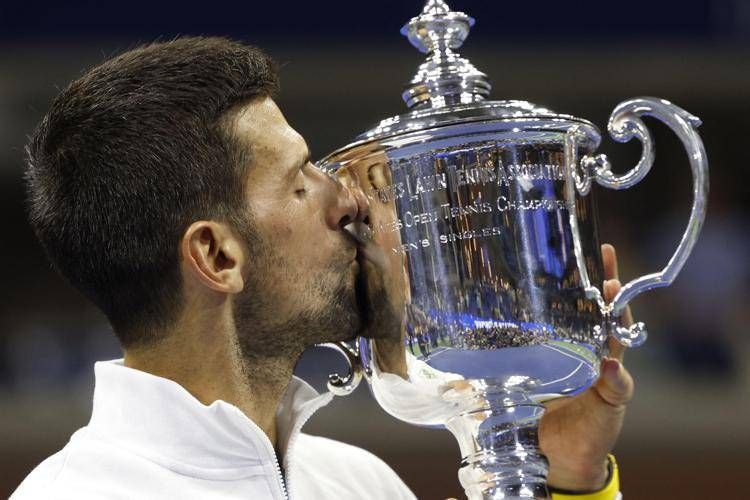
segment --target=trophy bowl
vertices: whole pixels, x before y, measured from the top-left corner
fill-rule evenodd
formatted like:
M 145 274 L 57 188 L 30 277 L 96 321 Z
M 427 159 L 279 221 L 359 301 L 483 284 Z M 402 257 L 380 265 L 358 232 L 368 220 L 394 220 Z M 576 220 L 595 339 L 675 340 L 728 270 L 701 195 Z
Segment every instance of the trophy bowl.
M 624 175 L 613 174 L 606 156 L 594 154 L 602 139 L 593 123 L 521 101 L 487 101 L 490 88 L 487 77 L 457 53 L 475 20 L 440 1 L 431 0 L 401 31 L 427 58 L 402 95 L 410 111 L 384 120 L 317 164 L 368 200 L 367 233 L 385 255 L 389 293 L 404 312 L 404 327 L 381 338 L 359 339 L 355 346 L 331 344 L 349 357 L 351 372 L 345 376 L 332 375 L 328 385 L 336 394 L 348 394 L 364 375 L 377 402 L 392 416 L 414 425 L 447 428 L 457 438 L 462 458 L 459 479 L 469 499 L 547 498 L 547 461 L 539 450 L 537 431 L 545 401 L 578 393 L 597 380 L 601 358 L 607 354 L 609 335 L 628 346 L 639 346 L 647 337 L 643 323 L 622 327 L 618 319 L 630 300 L 641 292 L 670 284 L 691 252 L 703 222 L 708 191 L 706 152 L 696 131 L 700 120 L 662 98 L 638 98 L 621 103 L 613 112 L 607 127 L 611 137 L 620 143 L 636 138 L 643 144 L 640 162 Z M 627 283 L 610 303 L 602 296 L 603 266 L 597 227 L 596 185 L 621 190 L 641 181 L 653 164 L 653 141 L 641 117 L 656 117 L 670 127 L 682 140 L 693 172 L 694 199 L 688 225 L 673 257 L 662 270 Z

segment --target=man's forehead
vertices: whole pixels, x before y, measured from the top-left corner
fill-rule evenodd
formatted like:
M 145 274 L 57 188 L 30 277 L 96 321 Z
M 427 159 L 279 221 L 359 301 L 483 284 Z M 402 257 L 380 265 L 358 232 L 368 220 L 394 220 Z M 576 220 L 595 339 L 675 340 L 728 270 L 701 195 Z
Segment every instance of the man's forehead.
M 273 100 L 268 97 L 254 99 L 241 107 L 233 120 L 233 132 L 236 138 L 257 155 L 266 154 L 277 156 L 285 154 L 304 154 L 306 147 L 306 143 L 299 133 L 294 130 L 287 122 L 281 111 Z

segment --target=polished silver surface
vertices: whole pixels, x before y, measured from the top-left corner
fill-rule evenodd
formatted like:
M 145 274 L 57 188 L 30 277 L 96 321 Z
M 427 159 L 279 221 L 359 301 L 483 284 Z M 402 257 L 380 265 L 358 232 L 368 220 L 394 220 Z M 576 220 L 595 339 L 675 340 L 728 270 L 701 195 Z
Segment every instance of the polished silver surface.
M 427 55 L 426 61 L 419 67 L 418 71 L 403 94 L 403 98 L 410 108 L 427 106 L 437 108 L 480 101 L 489 95 L 491 88 L 486 75 L 475 68 L 468 60 L 461 57 L 454 51 L 462 45 L 474 23 L 474 19 L 461 12 L 454 12 L 441 0 L 429 0 L 420 15 L 410 20 L 401 31 L 415 47 Z
M 566 164 L 576 166 L 568 170 L 571 180 L 566 195 L 569 202 L 575 198 L 574 186 L 579 196 L 588 194 L 593 178 L 598 184 L 611 189 L 626 189 L 640 182 L 650 170 L 655 159 L 653 140 L 641 117 L 646 116 L 657 118 L 671 128 L 681 140 L 687 151 L 693 178 L 693 200 L 690 217 L 685 231 L 675 252 L 661 272 L 652 273 L 626 283 L 610 303 L 605 303 L 599 289 L 591 283 L 585 270 L 583 253 L 576 244 L 576 253 L 587 297 L 596 301 L 611 333 L 625 346 L 634 347 L 641 345 L 647 339 L 647 332 L 644 324 L 639 322 L 627 328 L 619 325 L 615 318 L 620 316 L 631 300 L 641 293 L 652 289 L 670 285 L 682 268 L 697 240 L 705 218 L 709 187 L 707 158 L 703 144 L 696 130 L 702 124 L 699 119 L 681 108 L 664 99 L 643 97 L 626 101 L 617 106 L 611 115 L 608 125 L 610 136 L 618 142 L 627 142 L 636 137 L 642 144 L 642 153 L 638 164 L 625 174 L 618 176 L 612 172 L 610 163 L 605 155 L 585 155 L 579 162 L 577 158 L 577 140 L 585 137 L 577 126 L 570 129 L 566 147 Z M 576 221 L 571 219 L 574 237 L 579 241 L 580 235 L 575 229 Z
M 358 345 L 353 347 L 345 342 L 337 342 L 335 343 L 328 343 L 318 344 L 318 347 L 322 347 L 334 350 L 343 356 L 348 366 L 348 373 L 343 377 L 338 374 L 330 374 L 328 382 L 328 388 L 334 395 L 343 396 L 351 394 L 358 386 L 366 372 L 366 370 L 361 361 Z
M 428 1 L 421 15 L 411 20 L 402 32 L 429 57 L 404 93 L 411 112 L 384 120 L 318 164 L 369 202 L 368 231 L 353 226 L 346 229 L 354 239 L 380 248 L 388 299 L 404 316 L 404 327 L 358 340 L 356 349 L 341 345 L 350 362 L 350 374 L 330 380 L 329 386 L 338 394 L 350 393 L 363 373 L 377 402 L 392 416 L 416 425 L 448 428 L 457 439 L 463 457 L 459 477 L 469 499 L 546 498 L 547 461 L 538 449 L 537 426 L 547 400 L 584 391 L 597 378 L 601 357 L 607 354 L 609 334 L 626 345 L 636 346 L 646 339 L 645 325 L 619 326 L 619 317 L 630 299 L 645 290 L 670 284 L 695 244 L 704 217 L 708 185 L 705 152 L 695 129 L 700 121 L 668 102 L 652 98 L 633 99 L 617 107 L 609 124 L 610 135 L 620 143 L 635 137 L 643 143 L 643 156 L 636 167 L 620 177 L 612 173 L 606 157 L 594 154 L 602 137 L 590 122 L 521 101 L 487 101 L 487 78 L 453 52 L 465 39 L 474 19 L 449 9 L 443 1 Z M 657 116 L 678 134 L 688 150 L 694 177 L 695 200 L 688 228 L 675 254 L 663 271 L 629 282 L 610 304 L 602 299 L 603 265 L 597 228 L 596 185 L 622 190 L 641 181 L 653 164 L 653 142 L 641 116 Z

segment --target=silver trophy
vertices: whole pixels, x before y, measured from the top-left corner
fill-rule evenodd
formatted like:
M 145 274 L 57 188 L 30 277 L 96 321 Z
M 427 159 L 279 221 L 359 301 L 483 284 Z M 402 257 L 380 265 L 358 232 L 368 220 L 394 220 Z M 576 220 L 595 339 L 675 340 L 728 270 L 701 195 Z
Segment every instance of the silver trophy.
M 328 385 L 337 395 L 350 393 L 364 375 L 377 402 L 392 416 L 414 425 L 447 428 L 458 440 L 463 461 L 458 476 L 469 499 L 547 498 L 547 461 L 538 448 L 537 428 L 547 400 L 580 392 L 596 380 L 610 334 L 626 346 L 639 346 L 648 335 L 642 322 L 624 328 L 618 320 L 629 301 L 642 292 L 671 284 L 691 252 L 703 223 L 708 192 L 707 162 L 703 144 L 696 131 L 701 120 L 667 101 L 653 97 L 627 100 L 614 109 L 608 124 L 609 135 L 620 143 L 636 138 L 643 144 L 639 164 L 623 175 L 613 174 L 606 156 L 594 154 L 601 141 L 599 130 L 590 122 L 521 101 L 487 101 L 490 89 L 486 75 L 457 53 L 475 20 L 466 14 L 452 11 L 442 0 L 428 0 L 421 14 L 405 24 L 401 32 L 427 57 L 402 95 L 410 111 L 384 120 L 349 144 L 324 158 L 318 165 L 364 194 L 370 202 L 367 232 L 387 257 L 390 293 L 404 307 L 405 327 L 388 338 L 359 339 L 355 346 L 333 345 L 347 355 L 352 369 L 346 376 L 332 375 Z M 653 141 L 642 116 L 657 117 L 682 139 L 692 168 L 694 199 L 688 225 L 674 255 L 662 270 L 626 283 L 610 304 L 602 296 L 603 267 L 597 223 L 594 183 L 617 190 L 635 186 L 649 171 L 654 160 Z

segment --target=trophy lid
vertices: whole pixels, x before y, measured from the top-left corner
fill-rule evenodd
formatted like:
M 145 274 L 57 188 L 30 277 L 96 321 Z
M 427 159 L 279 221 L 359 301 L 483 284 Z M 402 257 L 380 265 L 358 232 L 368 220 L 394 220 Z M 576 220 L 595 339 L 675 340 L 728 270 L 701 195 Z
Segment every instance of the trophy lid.
M 583 123 L 597 129 L 590 122 L 568 115 L 560 115 L 551 110 L 526 101 L 515 100 L 487 101 L 491 88 L 487 76 L 456 51 L 466 39 L 475 20 L 463 12 L 454 11 L 442 0 L 427 0 L 421 14 L 413 18 L 402 27 L 401 32 L 421 52 L 427 54 L 427 58 L 407 85 L 402 97 L 411 111 L 385 119 L 356 138 L 358 143 L 465 122 L 514 119 L 521 121 L 533 121 L 574 122 Z

